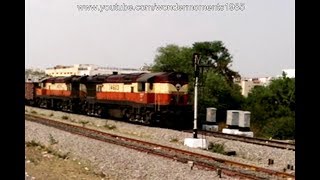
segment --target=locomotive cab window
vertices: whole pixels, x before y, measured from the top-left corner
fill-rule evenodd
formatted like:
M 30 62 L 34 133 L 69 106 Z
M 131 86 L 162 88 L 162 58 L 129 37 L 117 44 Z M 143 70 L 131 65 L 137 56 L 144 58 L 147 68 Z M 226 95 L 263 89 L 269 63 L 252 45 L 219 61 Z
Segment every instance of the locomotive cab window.
M 150 82 L 149 89 L 152 90 L 153 88 L 153 84 L 154 83 Z
M 140 92 L 145 91 L 145 83 L 138 83 L 138 91 Z

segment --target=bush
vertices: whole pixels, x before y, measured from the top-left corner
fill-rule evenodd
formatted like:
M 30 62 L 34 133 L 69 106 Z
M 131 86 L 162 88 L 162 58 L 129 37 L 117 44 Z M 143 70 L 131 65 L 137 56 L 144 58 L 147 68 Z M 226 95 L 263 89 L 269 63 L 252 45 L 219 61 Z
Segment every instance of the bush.
M 54 138 L 50 133 L 49 136 L 49 141 L 51 145 L 57 144 L 59 142 L 55 139 Z
M 66 120 L 70 118 L 69 117 L 64 115 L 63 117 L 62 115 L 62 119 Z
M 295 118 L 293 117 L 283 117 L 279 118 L 273 118 L 269 120 L 268 121 L 266 125 L 262 130 L 265 136 L 271 137 L 275 139 L 295 139 Z
M 84 126 L 90 122 L 88 121 L 80 121 L 80 123 L 81 123 L 83 127 L 86 127 Z
M 170 138 L 170 142 L 179 142 L 178 138 L 174 137 L 176 138 Z
M 106 123 L 104 126 L 106 128 L 110 130 L 115 129 L 116 129 L 116 126 L 114 125 L 110 125 Z
M 208 147 L 208 149 L 209 151 L 221 154 L 225 154 L 226 153 L 225 150 L 224 144 L 216 144 L 212 142 L 209 142 Z

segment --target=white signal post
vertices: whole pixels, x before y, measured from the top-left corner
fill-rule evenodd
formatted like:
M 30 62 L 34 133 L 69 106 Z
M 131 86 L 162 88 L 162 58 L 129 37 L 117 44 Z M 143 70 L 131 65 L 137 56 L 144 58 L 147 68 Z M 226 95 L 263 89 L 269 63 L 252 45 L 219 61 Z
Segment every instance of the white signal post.
M 194 148 L 202 148 L 207 149 L 208 146 L 207 145 L 206 139 L 199 139 L 197 136 L 197 119 L 198 93 L 198 84 L 199 72 L 200 56 L 198 53 L 194 53 L 193 57 L 193 61 L 195 76 L 195 83 L 194 102 L 194 121 L 193 134 L 193 138 L 186 138 L 184 141 L 184 145 Z
M 198 100 L 198 83 L 199 71 L 199 67 L 198 67 L 200 62 L 200 58 L 198 54 L 195 54 L 194 57 L 195 74 L 195 84 L 194 101 L 194 123 L 193 134 L 193 138 L 197 138 L 197 116 Z

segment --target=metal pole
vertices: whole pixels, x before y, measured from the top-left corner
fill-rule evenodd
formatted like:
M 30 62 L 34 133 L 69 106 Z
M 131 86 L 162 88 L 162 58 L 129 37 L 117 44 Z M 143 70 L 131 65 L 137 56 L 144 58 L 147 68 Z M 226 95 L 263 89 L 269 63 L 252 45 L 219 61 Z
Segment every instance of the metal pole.
M 197 102 L 198 92 L 198 77 L 196 77 L 195 80 L 195 87 L 194 102 L 194 123 L 193 134 L 193 138 L 197 138 L 197 104 L 198 100 Z
M 199 70 L 200 58 L 198 53 L 194 53 L 193 57 L 193 61 L 195 76 L 195 84 L 194 101 L 194 123 L 193 134 L 193 138 L 197 138 L 197 114 L 198 92 L 198 86 Z

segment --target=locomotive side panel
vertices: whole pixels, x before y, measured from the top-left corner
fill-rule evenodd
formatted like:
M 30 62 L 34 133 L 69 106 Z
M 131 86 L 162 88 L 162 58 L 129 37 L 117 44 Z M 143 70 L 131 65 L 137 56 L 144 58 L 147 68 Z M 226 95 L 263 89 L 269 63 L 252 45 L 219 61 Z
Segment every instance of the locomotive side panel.
M 68 84 L 64 83 L 45 83 L 44 86 L 45 92 L 44 90 L 42 95 L 53 96 L 69 97 L 71 94 L 71 85 L 69 82 Z

